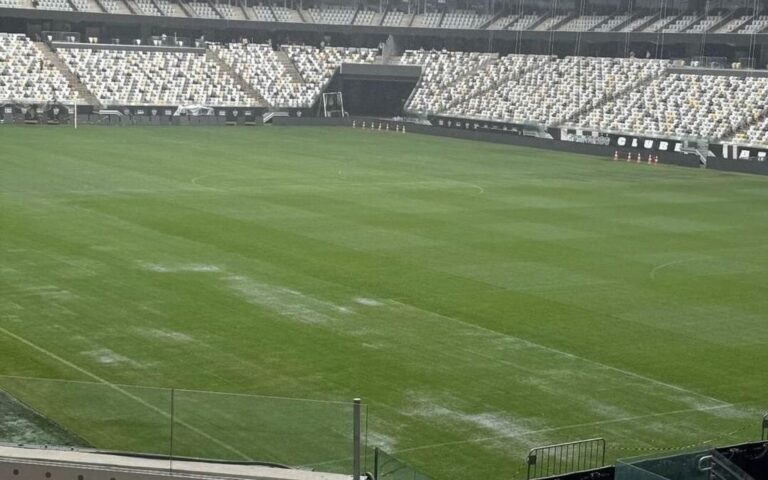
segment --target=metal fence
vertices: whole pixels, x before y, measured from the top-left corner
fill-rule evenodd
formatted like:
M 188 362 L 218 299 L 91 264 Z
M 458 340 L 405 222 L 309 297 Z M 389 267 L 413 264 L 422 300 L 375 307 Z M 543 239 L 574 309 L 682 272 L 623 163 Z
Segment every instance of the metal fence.
M 701 458 L 699 468 L 709 473 L 709 480 L 754 480 L 752 477 L 726 457 L 716 450 L 713 450 L 710 455 Z
M 710 455 L 710 450 L 700 450 L 659 457 L 622 460 L 617 461 L 615 476 L 624 480 L 709 480 L 708 462 L 702 459 Z
M 539 447 L 530 450 L 527 461 L 527 476 L 528 480 L 599 468 L 605 465 L 605 459 L 606 441 L 601 438 L 590 439 Z
M 0 376 L 0 443 L 73 447 L 151 455 L 169 459 L 190 458 L 243 463 L 262 463 L 314 469 L 328 472 L 350 474 L 356 469 L 361 470 L 360 459 L 365 447 L 367 406 L 354 402 L 337 402 L 173 389 L 141 387 L 115 384 L 8 377 Z

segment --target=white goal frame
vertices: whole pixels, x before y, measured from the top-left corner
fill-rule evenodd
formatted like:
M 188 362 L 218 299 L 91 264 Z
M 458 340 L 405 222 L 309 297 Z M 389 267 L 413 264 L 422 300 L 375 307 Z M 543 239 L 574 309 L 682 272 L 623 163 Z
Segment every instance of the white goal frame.
M 323 113 L 325 118 L 337 116 L 333 114 L 339 114 L 338 116 L 342 117 L 346 116 L 343 103 L 343 97 L 342 92 L 323 92 Z M 335 99 L 335 101 L 329 101 L 329 99 Z

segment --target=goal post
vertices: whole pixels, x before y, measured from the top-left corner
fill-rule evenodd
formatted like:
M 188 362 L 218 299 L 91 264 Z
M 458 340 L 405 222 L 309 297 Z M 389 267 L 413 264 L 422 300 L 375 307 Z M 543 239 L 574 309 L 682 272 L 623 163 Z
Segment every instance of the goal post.
M 346 114 L 344 110 L 342 92 L 323 92 L 323 111 L 324 117 L 344 117 Z

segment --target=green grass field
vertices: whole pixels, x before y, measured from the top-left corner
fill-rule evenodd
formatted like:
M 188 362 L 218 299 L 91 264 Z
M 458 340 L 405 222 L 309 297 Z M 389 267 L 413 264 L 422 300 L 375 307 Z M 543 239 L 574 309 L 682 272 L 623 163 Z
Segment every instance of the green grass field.
M 162 452 L 168 449 L 170 393 L 153 386 L 345 402 L 359 395 L 367 405 L 367 439 L 436 479 L 520 478 L 527 450 L 533 446 L 599 436 L 607 438 L 611 459 L 688 446 L 755 439 L 761 411 L 768 406 L 765 366 L 768 359 L 768 178 L 673 167 L 629 164 L 598 158 L 415 135 L 318 128 L 1 128 L 0 133 L 0 375 L 0 386 L 83 442 L 100 447 Z M 348 466 L 349 405 L 176 391 L 175 453 L 250 458 L 340 470 Z M 13 415 L 5 414 L 0 433 L 14 432 Z M 42 382 L 11 377 L 67 379 L 91 383 Z

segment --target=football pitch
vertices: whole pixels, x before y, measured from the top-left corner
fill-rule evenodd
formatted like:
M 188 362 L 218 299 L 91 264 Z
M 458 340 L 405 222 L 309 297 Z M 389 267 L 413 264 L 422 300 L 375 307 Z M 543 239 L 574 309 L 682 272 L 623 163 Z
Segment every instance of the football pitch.
M 351 461 L 351 411 L 347 401 L 360 396 L 366 406 L 366 445 L 378 446 L 437 480 L 524 477 L 526 452 L 534 446 L 595 437 L 607 439 L 609 460 L 680 448 L 732 443 L 759 437 L 759 418 L 768 405 L 768 178 L 659 165 L 631 164 L 600 158 L 417 135 L 330 128 L 0 128 L 0 387 L 57 426 L 56 440 L 113 449 L 271 461 L 346 472 Z M 36 442 L 22 408 L 0 402 L 0 440 Z

